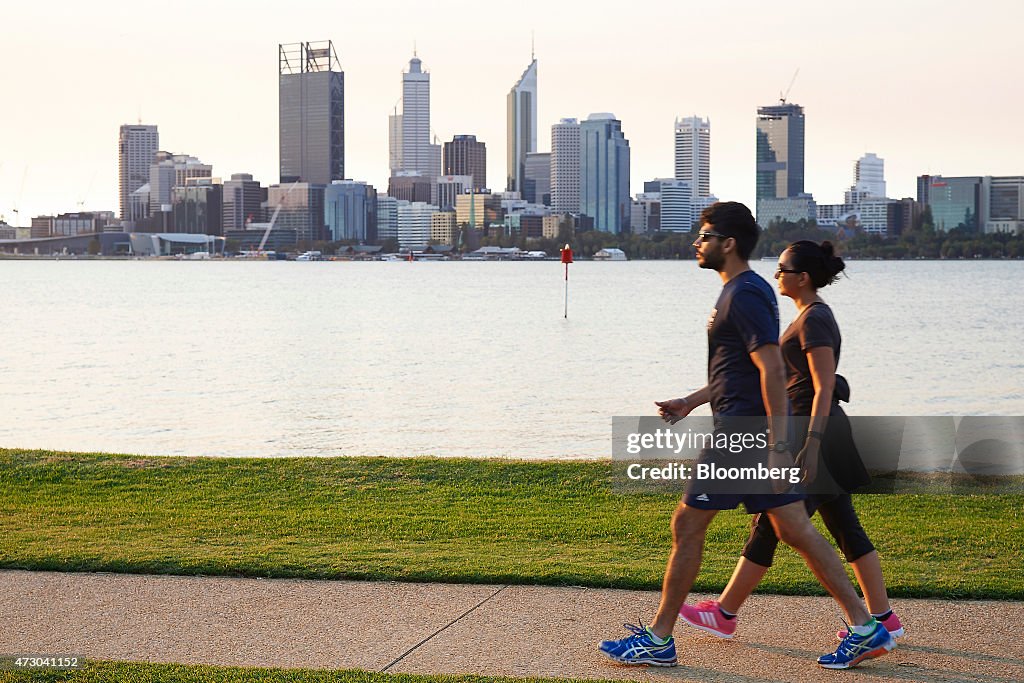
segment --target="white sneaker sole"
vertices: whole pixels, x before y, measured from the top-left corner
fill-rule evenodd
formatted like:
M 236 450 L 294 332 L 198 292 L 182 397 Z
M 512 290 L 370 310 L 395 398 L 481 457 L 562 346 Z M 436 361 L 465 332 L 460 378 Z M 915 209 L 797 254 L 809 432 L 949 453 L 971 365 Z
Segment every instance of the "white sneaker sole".
M 726 634 L 720 631 L 711 628 L 705 625 L 691 621 L 681 614 L 680 615 L 680 619 L 687 625 L 705 632 L 722 639 L 731 639 L 735 636 L 735 632 L 731 634 Z

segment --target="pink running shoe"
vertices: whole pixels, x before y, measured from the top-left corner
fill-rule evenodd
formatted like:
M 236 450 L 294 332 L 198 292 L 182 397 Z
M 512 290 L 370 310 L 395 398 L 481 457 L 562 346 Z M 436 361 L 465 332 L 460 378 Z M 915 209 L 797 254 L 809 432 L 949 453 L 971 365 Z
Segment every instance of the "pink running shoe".
M 898 638 L 904 635 L 905 630 L 901 622 L 894 612 L 886 620 L 879 620 L 893 638 Z M 844 629 L 837 632 L 837 640 L 842 641 L 848 635 L 848 631 Z
M 728 639 L 733 637 L 735 632 L 738 618 L 730 619 L 725 619 L 719 609 L 719 602 L 714 600 L 707 600 L 692 606 L 684 604 L 680 609 L 680 618 L 689 625 L 712 634 L 718 637 Z

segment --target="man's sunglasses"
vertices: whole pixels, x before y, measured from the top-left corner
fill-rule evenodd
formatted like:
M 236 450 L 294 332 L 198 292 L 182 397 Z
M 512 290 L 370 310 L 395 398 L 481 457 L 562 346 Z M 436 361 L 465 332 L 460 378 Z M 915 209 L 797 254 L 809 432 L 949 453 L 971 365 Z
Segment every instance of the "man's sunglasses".
M 730 237 L 723 234 L 717 232 L 709 231 L 700 231 L 697 235 L 697 240 L 702 242 L 706 242 L 710 240 L 710 238 L 715 237 L 721 239 L 727 239 Z

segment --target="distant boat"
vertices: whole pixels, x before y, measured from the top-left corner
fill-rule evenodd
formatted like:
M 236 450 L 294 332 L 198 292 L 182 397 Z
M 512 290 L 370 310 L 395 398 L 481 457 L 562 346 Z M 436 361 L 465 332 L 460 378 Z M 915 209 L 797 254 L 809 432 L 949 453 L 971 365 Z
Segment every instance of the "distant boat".
M 627 257 L 623 250 L 615 248 L 605 248 L 594 254 L 593 259 L 603 261 L 628 261 Z

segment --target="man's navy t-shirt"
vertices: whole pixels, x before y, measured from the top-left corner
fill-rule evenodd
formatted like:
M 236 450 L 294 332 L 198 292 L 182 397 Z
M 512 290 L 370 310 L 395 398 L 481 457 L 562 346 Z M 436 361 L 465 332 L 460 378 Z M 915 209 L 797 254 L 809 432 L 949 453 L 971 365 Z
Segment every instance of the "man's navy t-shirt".
M 750 354 L 765 344 L 779 344 L 779 312 L 774 290 L 764 279 L 750 269 L 735 276 L 725 284 L 708 321 L 708 384 L 713 414 L 717 416 L 764 416 L 766 413 L 762 397 L 760 372 L 750 358 Z

